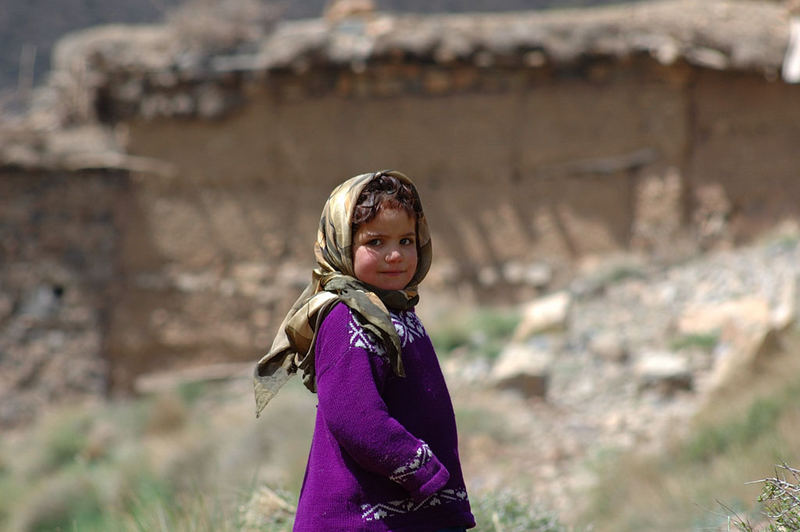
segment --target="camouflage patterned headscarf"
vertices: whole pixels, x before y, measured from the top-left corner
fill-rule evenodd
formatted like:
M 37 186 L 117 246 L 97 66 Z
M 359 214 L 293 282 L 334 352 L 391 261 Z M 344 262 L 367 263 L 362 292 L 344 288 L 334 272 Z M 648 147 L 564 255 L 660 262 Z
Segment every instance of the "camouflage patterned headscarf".
M 388 291 L 361 282 L 355 277 L 352 253 L 352 216 L 358 198 L 365 185 L 378 175 L 390 175 L 411 186 L 414 195 L 419 200 L 417 189 L 408 177 L 397 171 L 382 171 L 355 176 L 340 185 L 331 193 L 323 209 L 314 250 L 317 266 L 312 273 L 312 280 L 294 304 L 280 326 L 269 352 L 258 361 L 255 371 L 254 380 L 257 417 L 278 391 L 299 369 L 302 373 L 304 384 L 312 393 L 316 391 L 314 364 L 314 347 L 318 328 L 324 318 L 337 302 L 343 302 L 358 314 L 363 326 L 381 340 L 386 348 L 394 373 L 399 376 L 405 376 L 401 355 L 400 341 L 389 315 L 389 309 L 400 310 L 414 307 L 418 301 L 417 287 L 428 272 L 432 256 L 430 237 L 424 214 L 420 213 L 417 223 L 418 264 L 415 274 L 405 289 Z

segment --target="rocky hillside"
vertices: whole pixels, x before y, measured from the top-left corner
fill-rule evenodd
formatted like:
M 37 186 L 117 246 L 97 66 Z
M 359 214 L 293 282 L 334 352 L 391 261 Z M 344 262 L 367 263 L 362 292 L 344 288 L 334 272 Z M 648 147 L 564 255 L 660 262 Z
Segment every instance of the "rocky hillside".
M 800 262 L 797 228 L 789 228 L 753 247 L 717 252 L 668 267 L 648 265 L 629 257 L 595 263 L 565 291 L 522 306 L 522 320 L 496 361 L 471 354 L 486 348 L 478 326 L 472 340 L 453 350 L 445 364 L 457 406 L 473 414 L 466 417 L 473 433 L 464 443 L 464 454 L 473 487 L 483 490 L 503 489 L 510 479 L 565 515 L 575 513 L 576 494 L 594 482 L 589 464 L 605 451 L 619 449 L 663 451 L 663 443 L 688 431 L 693 415 L 702 407 L 723 397 L 732 387 L 751 380 L 758 366 L 781 350 L 782 338 L 796 327 Z M 484 430 L 475 435 L 475 425 Z

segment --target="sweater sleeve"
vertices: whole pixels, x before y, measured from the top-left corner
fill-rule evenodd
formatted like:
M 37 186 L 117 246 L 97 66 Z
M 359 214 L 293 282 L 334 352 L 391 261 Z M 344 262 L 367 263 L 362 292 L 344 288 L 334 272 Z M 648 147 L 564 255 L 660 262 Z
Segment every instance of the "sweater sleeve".
M 391 415 L 378 390 L 390 369 L 370 347 L 374 347 L 346 306 L 340 304 L 327 316 L 318 332 L 315 356 L 319 410 L 332 434 L 350 457 L 364 469 L 388 478 L 402 486 L 415 500 L 422 501 L 445 486 L 450 475 L 425 442 L 415 437 Z

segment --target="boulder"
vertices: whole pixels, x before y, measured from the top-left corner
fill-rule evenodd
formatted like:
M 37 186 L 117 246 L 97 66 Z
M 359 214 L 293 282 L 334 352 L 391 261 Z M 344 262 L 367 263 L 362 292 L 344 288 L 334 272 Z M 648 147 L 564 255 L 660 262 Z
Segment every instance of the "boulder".
M 772 315 L 768 301 L 762 297 L 752 296 L 733 300 L 692 305 L 688 307 L 678 319 L 677 324 L 678 332 L 685 335 L 714 333 L 718 333 L 729 327 L 761 330 L 767 327 L 772 319 Z
M 523 307 L 522 318 L 513 336 L 514 342 L 521 342 L 535 334 L 547 331 L 558 330 L 563 330 L 565 327 L 571 302 L 571 297 L 567 292 L 561 291 L 535 300 Z
M 665 395 L 670 395 L 680 390 L 691 390 L 693 386 L 693 376 L 687 359 L 670 352 L 649 352 L 641 355 L 634 369 L 640 390 L 654 389 Z
M 506 347 L 500 355 L 490 374 L 490 380 L 496 388 L 514 390 L 527 397 L 546 397 L 552 356 L 550 352 L 533 346 L 513 343 Z
M 755 370 L 759 362 L 767 359 L 782 350 L 782 340 L 780 331 L 773 329 L 764 328 L 760 329 L 727 330 L 723 343 L 714 366 L 708 379 L 707 390 L 711 398 L 715 393 L 747 380 L 749 375 Z
M 721 303 L 690 307 L 678 320 L 678 330 L 688 334 L 714 331 L 719 333 L 719 344 L 715 352 L 715 361 L 704 387 L 707 392 L 711 394 L 734 385 L 753 371 L 759 360 L 770 357 L 773 352 L 780 349 L 780 333 L 796 321 L 796 279 L 792 275 L 779 292 L 780 298 L 771 306 L 765 298 L 755 297 L 746 297 Z

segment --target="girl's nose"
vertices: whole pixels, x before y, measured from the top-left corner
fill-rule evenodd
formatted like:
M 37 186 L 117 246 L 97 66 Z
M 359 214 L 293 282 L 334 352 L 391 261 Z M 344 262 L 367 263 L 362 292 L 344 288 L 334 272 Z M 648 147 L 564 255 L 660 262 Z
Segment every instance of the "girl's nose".
M 387 253 L 385 261 L 390 263 L 397 262 L 401 260 L 402 256 L 398 249 L 392 249 Z

